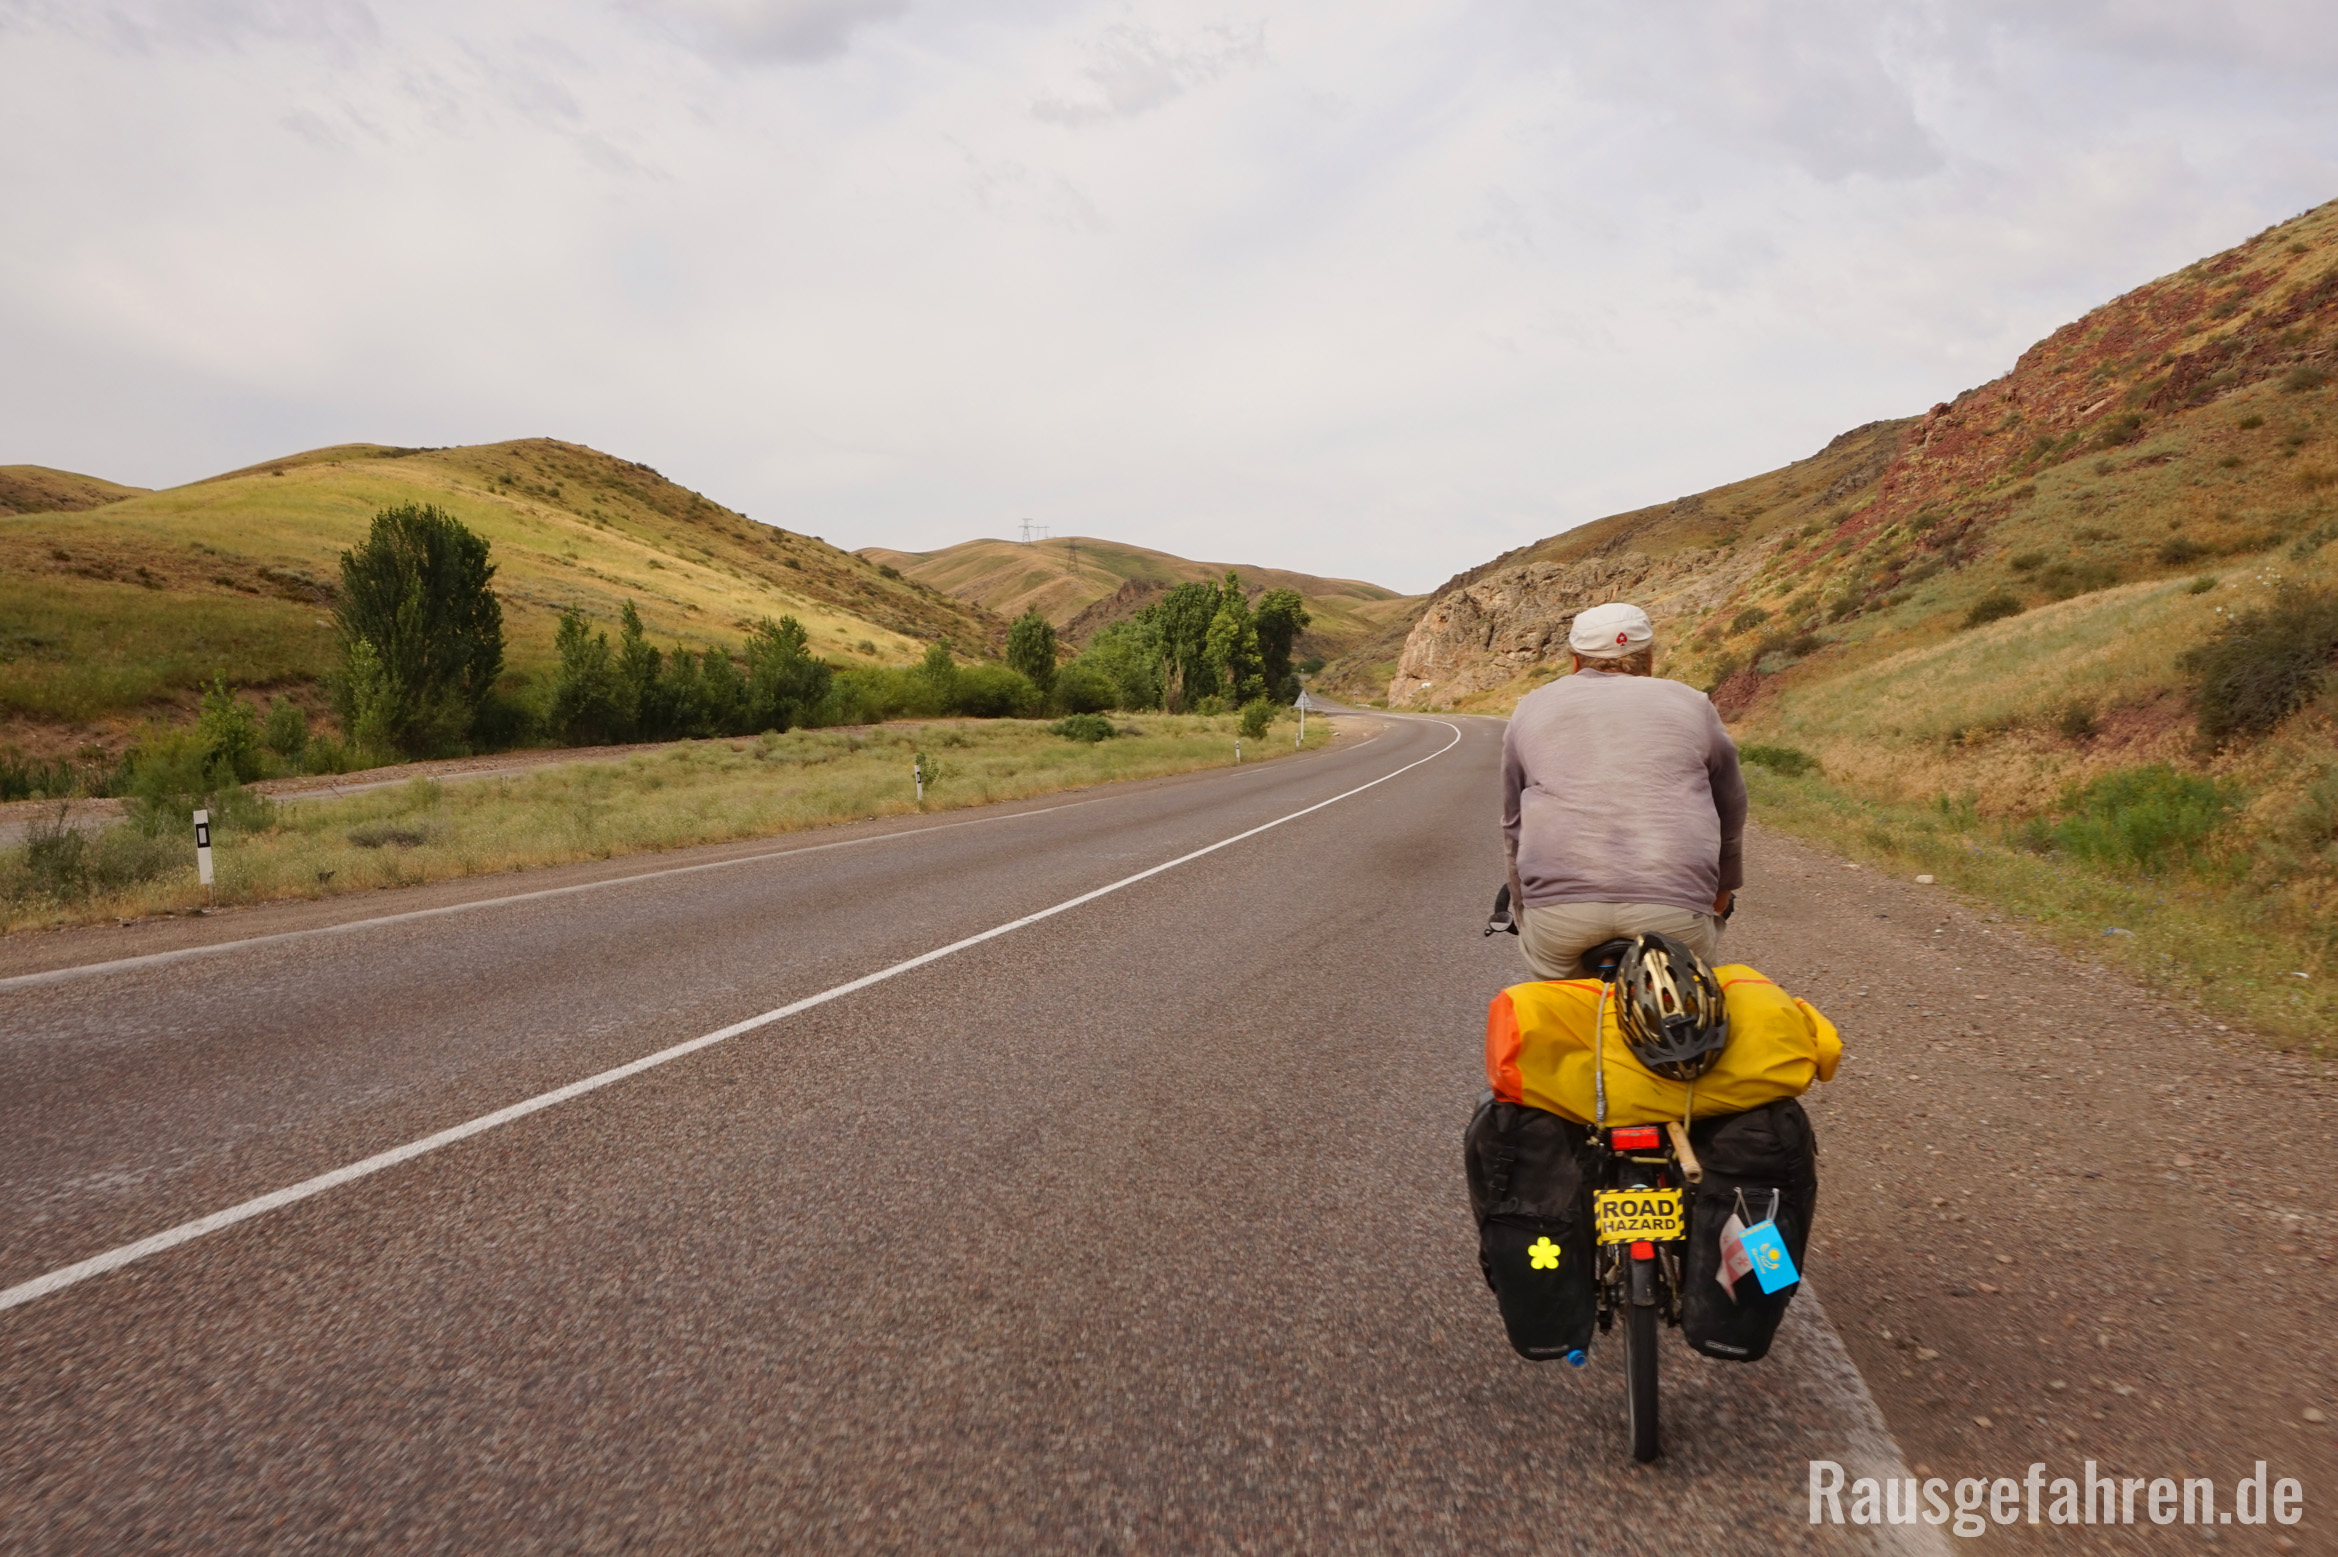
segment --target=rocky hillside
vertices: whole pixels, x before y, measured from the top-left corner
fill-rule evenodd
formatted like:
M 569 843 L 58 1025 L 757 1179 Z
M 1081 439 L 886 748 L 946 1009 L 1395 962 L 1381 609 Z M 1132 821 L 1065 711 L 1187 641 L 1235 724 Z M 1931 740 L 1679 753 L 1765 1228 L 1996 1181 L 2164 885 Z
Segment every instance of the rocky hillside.
M 2016 806 L 2046 778 L 2186 746 L 2177 657 L 2233 612 L 2259 602 L 2281 581 L 2328 577 L 2338 535 L 2338 422 L 2330 383 L 2338 368 L 2338 202 L 2109 302 L 2030 348 L 2009 373 L 1913 417 L 1867 425 L 1781 470 L 1549 537 L 1464 574 L 1435 595 L 1406 636 L 1393 677 L 1368 691 L 1396 707 L 1501 709 L 1564 666 L 1564 627 L 1581 607 L 1616 597 L 1643 602 L 1659 620 L 1667 673 L 1712 688 L 1723 711 L 1756 731 L 1792 734 L 1839 771 L 1910 791 L 1941 783 L 1947 770 Z M 1356 691 L 1361 664 L 1334 666 Z

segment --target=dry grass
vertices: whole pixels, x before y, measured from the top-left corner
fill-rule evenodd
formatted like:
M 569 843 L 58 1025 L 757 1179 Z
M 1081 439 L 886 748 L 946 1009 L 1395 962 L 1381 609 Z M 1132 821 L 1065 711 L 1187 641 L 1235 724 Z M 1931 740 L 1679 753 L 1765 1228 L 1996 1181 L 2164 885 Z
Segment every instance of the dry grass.
M 260 830 L 220 837 L 216 849 L 218 900 L 229 904 L 327 896 L 793 832 L 847 820 L 919 811 L 909 770 L 913 753 L 923 750 L 940 768 L 922 810 L 948 810 L 1121 780 L 1154 777 L 1232 764 L 1236 719 L 1142 714 L 1126 722 L 1142 733 L 1092 744 L 1065 740 L 1028 721 L 959 721 L 681 743 L 617 762 L 565 764 L 522 775 L 443 785 L 423 778 L 393 789 L 337 800 L 278 806 Z M 43 895 L 28 883 L 24 849 L 0 853 L 0 910 L 10 931 L 180 911 L 203 903 L 190 848 L 183 868 L 118 894 L 65 900 Z M 1245 760 L 1270 760 L 1293 753 L 1290 727 L 1282 724 L 1261 743 L 1245 743 Z M 1309 749 L 1331 740 L 1330 721 L 1313 721 L 1308 732 Z
M 1947 887 L 1981 898 L 2064 950 L 2118 967 L 2141 982 L 2196 1001 L 2205 1009 L 2269 1035 L 2281 1045 L 2322 1054 L 2338 1039 L 2338 957 L 2329 917 L 2315 894 L 2209 885 L 2188 878 L 2126 879 L 2011 847 L 1969 812 L 1858 799 L 1816 778 L 1787 779 L 1757 769 L 1748 771 L 1757 816 L 1764 825 L 1818 842 L 1895 873 L 1932 873 Z

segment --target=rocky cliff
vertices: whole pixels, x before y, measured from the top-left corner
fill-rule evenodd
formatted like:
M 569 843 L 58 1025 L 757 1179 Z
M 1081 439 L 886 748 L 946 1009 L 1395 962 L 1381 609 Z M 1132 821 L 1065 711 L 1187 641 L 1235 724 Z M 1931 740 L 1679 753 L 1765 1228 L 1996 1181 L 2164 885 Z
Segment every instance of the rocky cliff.
M 1627 599 L 1649 611 L 1662 645 L 1685 623 L 1702 617 L 1760 569 L 1774 547 L 1758 545 L 1728 549 L 1690 548 L 1659 558 L 1634 550 L 1573 563 L 1532 562 L 1496 570 L 1438 596 L 1411 630 L 1386 695 L 1391 708 L 1449 708 L 1463 700 L 1501 689 L 1525 676 L 1540 679 L 1567 663 L 1567 631 L 1576 614 L 1594 604 Z

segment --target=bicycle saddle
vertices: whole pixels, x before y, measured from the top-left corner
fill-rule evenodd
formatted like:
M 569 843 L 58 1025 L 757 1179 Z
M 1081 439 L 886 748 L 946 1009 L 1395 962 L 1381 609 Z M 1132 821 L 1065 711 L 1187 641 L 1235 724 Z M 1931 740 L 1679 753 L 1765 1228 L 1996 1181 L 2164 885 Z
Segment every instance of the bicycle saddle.
M 1578 976 L 1612 982 L 1617 968 L 1634 943 L 1634 938 L 1624 937 L 1601 942 L 1585 950 L 1578 959 Z

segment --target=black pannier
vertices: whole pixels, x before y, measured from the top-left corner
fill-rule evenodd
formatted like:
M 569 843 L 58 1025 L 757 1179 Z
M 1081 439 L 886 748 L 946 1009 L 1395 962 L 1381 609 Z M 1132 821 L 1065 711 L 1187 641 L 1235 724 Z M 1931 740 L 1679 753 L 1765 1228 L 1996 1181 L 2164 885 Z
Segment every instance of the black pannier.
M 1465 1161 L 1472 1206 L 1480 1232 L 1480 1266 L 1498 1302 L 1511 1344 L 1524 1357 L 1542 1361 L 1589 1348 L 1595 1321 L 1595 1257 L 1587 1132 L 1580 1126 L 1544 1110 L 1489 1099 L 1478 1107 L 1465 1134 Z
M 1690 1189 L 1687 1250 L 1683 1272 L 1681 1328 L 1687 1344 L 1707 1356 L 1730 1361 L 1756 1361 L 1764 1356 L 1800 1283 L 1766 1294 L 1750 1272 L 1727 1288 L 1720 1282 L 1722 1228 L 1734 1211 L 1748 1227 L 1772 1216 L 1798 1271 L 1802 1266 L 1817 1199 L 1815 1136 L 1800 1102 L 1789 1097 L 1742 1113 L 1694 1121 L 1689 1137 L 1703 1168 L 1702 1182 Z

